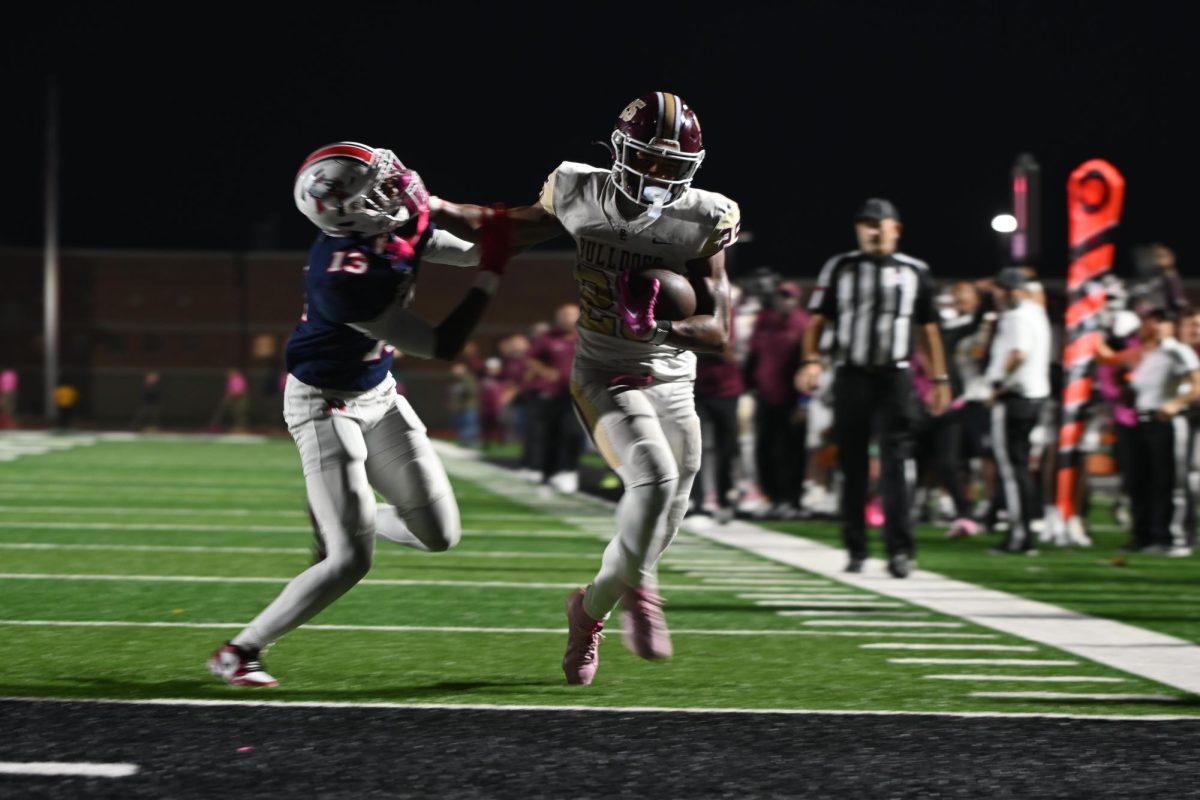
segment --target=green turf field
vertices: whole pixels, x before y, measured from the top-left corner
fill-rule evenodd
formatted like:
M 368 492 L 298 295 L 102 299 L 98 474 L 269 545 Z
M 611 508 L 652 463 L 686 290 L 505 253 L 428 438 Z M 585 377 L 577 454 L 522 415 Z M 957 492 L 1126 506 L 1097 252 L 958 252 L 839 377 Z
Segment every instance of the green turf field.
M 364 583 L 272 649 L 265 660 L 282 685 L 273 691 L 234 689 L 209 676 L 203 665 L 209 652 L 259 611 L 308 561 L 309 531 L 297 454 L 290 441 L 135 440 L 108 441 L 0 462 L 0 696 L 102 698 L 231 698 L 365 702 L 883 710 L 1200 714 L 1196 697 L 1061 652 L 884 598 L 685 534 L 672 546 L 661 574 L 677 656 L 668 663 L 643 663 L 623 649 L 615 614 L 601 650 L 601 671 L 592 687 L 567 687 L 560 668 L 565 638 L 564 598 L 593 574 L 611 526 L 611 510 L 587 498 L 551 496 L 494 468 L 451 458 L 450 466 L 463 516 L 464 542 L 452 552 L 428 555 L 380 542 L 375 567 Z M 1187 607 L 1197 573 L 1195 561 L 1136 560 L 1121 570 L 1107 564 L 1107 550 L 1049 554 L 1041 559 L 1003 562 L 983 557 L 980 542 L 939 542 L 933 530 L 923 532 L 922 567 L 1194 639 L 1200 634 Z M 1181 702 L 1011 699 L 973 696 L 973 692 L 1031 691 L 1152 695 Z M 740 595 L 771 592 L 812 595 L 792 605 L 810 616 L 783 616 Z M 986 659 L 1073 662 L 1069 664 L 932 664 L 913 661 Z M 1070 676 L 1066 682 L 1034 683 L 1012 679 L 1032 675 Z M 831 526 L 805 525 L 803 534 L 830 540 Z M 935 644 L 940 650 L 895 650 L 880 645 Z M 714 569 L 740 570 L 744 578 L 713 578 Z

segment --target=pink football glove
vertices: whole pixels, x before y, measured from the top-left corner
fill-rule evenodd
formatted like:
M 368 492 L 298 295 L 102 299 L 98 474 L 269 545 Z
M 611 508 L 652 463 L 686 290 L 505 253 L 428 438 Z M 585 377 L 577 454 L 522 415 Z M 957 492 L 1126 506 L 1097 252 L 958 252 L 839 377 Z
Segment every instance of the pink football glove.
M 631 285 L 632 271 L 626 270 L 620 274 L 616 287 L 616 297 L 622 319 L 636 337 L 646 337 L 655 329 L 656 323 L 654 312 L 660 288 L 660 281 L 652 278 L 648 288 L 638 290 Z
M 406 168 L 400 171 L 398 178 L 398 184 L 402 197 L 402 202 L 412 216 L 416 217 L 423 213 L 429 213 L 430 195 L 421 178 L 415 170 Z

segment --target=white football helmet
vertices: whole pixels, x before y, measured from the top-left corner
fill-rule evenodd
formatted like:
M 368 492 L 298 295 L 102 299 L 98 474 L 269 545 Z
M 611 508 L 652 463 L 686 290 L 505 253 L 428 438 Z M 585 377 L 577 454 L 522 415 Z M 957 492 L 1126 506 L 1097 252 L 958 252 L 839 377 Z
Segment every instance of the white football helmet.
M 294 200 L 299 210 L 326 234 L 337 236 L 388 233 L 415 217 L 427 217 L 429 196 L 417 172 L 406 168 L 390 150 L 373 148 L 356 142 L 339 142 L 317 149 L 305 159 L 298 172 L 294 184 Z

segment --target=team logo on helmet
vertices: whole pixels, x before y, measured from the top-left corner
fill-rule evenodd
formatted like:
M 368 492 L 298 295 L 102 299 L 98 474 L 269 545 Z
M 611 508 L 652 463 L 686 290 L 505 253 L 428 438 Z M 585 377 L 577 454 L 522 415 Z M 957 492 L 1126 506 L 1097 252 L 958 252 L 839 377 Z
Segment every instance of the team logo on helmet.
M 705 155 L 698 120 L 694 112 L 677 94 L 656 92 L 633 99 L 619 115 L 611 140 L 614 161 L 612 171 L 615 187 L 631 201 L 649 208 L 655 216 L 664 208 L 676 202 L 686 193 Z

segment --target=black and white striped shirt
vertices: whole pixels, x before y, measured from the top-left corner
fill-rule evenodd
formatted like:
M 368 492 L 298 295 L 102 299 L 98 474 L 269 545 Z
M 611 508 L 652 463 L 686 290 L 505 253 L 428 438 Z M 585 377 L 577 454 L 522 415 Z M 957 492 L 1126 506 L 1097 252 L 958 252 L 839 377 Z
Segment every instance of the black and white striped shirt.
M 906 367 L 911 358 L 916 327 L 938 321 L 934 305 L 935 288 L 929 268 L 924 262 L 898 252 L 886 257 L 873 257 L 857 250 L 832 257 L 823 267 L 811 298 L 810 311 L 826 318 L 834 331 L 833 356 L 835 364 Z

